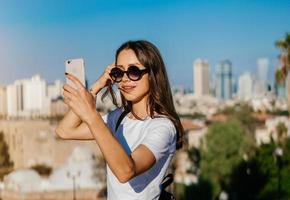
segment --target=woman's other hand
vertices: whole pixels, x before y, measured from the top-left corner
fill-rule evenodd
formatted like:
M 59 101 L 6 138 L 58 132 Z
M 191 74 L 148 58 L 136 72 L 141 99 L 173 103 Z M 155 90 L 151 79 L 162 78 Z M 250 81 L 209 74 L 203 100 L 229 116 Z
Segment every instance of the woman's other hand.
M 93 96 L 94 95 L 97 94 L 100 90 L 112 83 L 113 83 L 113 81 L 110 76 L 111 75 L 109 75 L 112 69 L 113 68 L 115 67 L 115 63 L 111 63 L 113 64 L 108 65 L 101 76 L 99 78 L 92 86 L 90 90 L 90 94 L 91 92 Z

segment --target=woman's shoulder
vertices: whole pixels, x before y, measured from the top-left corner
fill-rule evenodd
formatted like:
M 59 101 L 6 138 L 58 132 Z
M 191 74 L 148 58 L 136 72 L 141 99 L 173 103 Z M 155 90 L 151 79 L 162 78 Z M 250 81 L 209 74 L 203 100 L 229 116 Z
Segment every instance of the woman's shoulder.
M 156 153 L 154 154 L 156 158 L 160 158 L 160 156 L 158 152 L 160 149 L 158 151 L 158 147 L 159 148 L 163 149 L 162 151 L 167 148 L 170 143 L 170 152 L 174 152 L 175 150 L 176 141 L 177 135 L 176 129 L 173 123 L 169 118 L 164 116 L 160 116 L 160 117 L 151 118 L 144 131 L 145 138 L 142 144 L 144 144 L 148 147 L 152 147 L 149 149 L 152 150 Z
M 108 112 L 108 114 L 115 115 L 117 115 L 123 112 L 124 111 L 123 108 L 118 107 L 116 108 L 115 108 L 112 110 Z
M 149 125 L 148 123 L 148 128 L 152 129 L 151 130 L 162 128 L 162 129 L 166 128 L 168 130 L 172 130 L 170 131 L 174 132 L 176 131 L 175 127 L 173 123 L 167 116 L 161 115 L 157 115 L 150 119 Z
M 157 114 L 158 115 L 155 115 L 152 117 L 151 118 L 152 123 L 160 123 L 173 124 L 169 117 L 165 115 L 161 115 Z
M 106 115 L 107 115 L 107 119 L 110 121 L 114 120 L 113 121 L 115 120 L 113 119 L 119 118 L 119 117 L 123 111 L 123 109 L 121 108 L 117 108 L 113 109 L 113 110 L 108 112 Z

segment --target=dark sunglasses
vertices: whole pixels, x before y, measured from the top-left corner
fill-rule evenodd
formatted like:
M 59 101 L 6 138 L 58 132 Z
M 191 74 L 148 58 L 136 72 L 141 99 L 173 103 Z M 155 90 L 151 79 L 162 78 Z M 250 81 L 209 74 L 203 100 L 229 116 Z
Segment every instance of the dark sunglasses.
M 113 81 L 117 82 L 121 82 L 124 75 L 125 73 L 129 79 L 133 81 L 137 81 L 141 79 L 143 75 L 147 73 L 148 71 L 148 69 L 140 69 L 136 66 L 132 65 L 133 66 L 129 66 L 128 70 L 126 71 L 121 70 L 120 68 L 116 67 L 111 70 L 110 74 L 109 74 Z

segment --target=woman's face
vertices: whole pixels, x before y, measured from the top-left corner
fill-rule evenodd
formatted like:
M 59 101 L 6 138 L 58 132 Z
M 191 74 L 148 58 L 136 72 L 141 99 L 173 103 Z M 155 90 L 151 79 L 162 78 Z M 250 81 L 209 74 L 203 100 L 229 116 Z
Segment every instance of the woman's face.
M 149 84 L 148 73 L 146 73 L 142 76 L 140 80 L 134 81 L 129 79 L 126 73 L 125 73 L 120 83 L 118 83 L 118 86 L 121 92 L 125 99 L 132 102 L 132 103 L 136 103 L 148 97 L 149 89 Z M 139 68 L 140 69 L 145 69 L 145 67 L 140 63 L 133 50 L 129 49 L 123 49 L 119 54 L 117 58 L 117 61 L 116 66 L 122 70 L 127 71 L 130 66 L 135 66 Z

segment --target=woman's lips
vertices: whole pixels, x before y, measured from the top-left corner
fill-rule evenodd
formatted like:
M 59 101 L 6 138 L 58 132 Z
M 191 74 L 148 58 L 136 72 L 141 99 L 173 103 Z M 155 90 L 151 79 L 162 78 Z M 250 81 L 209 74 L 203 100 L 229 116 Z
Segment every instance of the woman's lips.
M 121 90 L 125 92 L 129 92 L 133 90 L 136 86 L 123 86 L 122 85 Z

